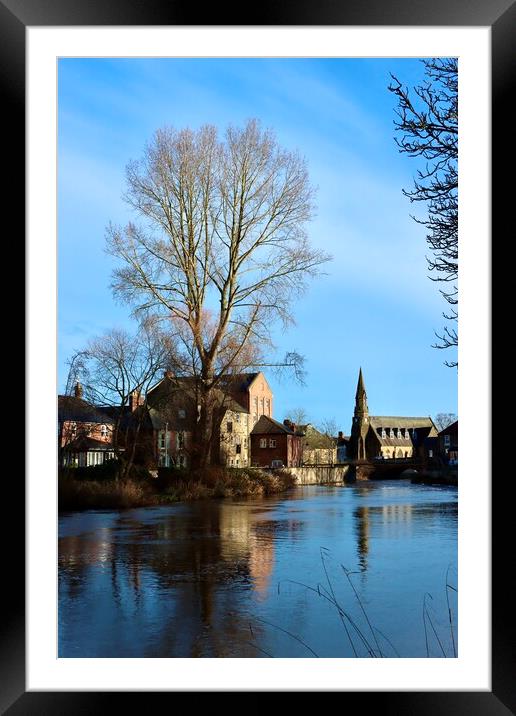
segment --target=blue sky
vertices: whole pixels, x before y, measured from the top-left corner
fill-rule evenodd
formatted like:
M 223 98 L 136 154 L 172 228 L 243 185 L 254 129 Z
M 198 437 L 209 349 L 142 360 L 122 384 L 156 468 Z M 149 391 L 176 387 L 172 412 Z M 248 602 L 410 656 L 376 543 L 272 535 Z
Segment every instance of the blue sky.
M 116 326 L 131 327 L 130 308 L 115 303 L 109 287 L 114 260 L 104 253 L 106 225 L 134 218 L 122 199 L 126 162 L 140 157 L 145 143 L 157 128 L 166 124 L 179 128 L 213 124 L 223 130 L 228 124 L 241 125 L 252 116 L 274 129 L 280 144 L 307 157 L 311 181 L 317 188 L 317 215 L 308 228 L 311 242 L 335 257 L 294 308 L 296 324 L 285 333 L 278 330 L 275 337 L 279 355 L 293 348 L 306 357 L 306 387 L 268 375 L 274 394 L 274 416 L 281 421 L 288 410 L 302 406 L 314 424 L 331 417 L 345 433 L 349 432 L 359 365 L 363 368 L 371 413 L 394 415 L 434 415 L 439 412 L 457 412 L 457 371 L 442 364 L 453 355 L 433 349 L 434 330 L 442 330 L 444 303 L 436 284 L 427 277 L 425 230 L 409 217 L 418 209 L 402 195 L 402 188 L 410 188 L 418 162 L 399 153 L 393 139 L 394 98 L 387 90 L 391 71 L 409 86 L 423 78 L 423 64 L 417 59 L 63 59 L 59 61 L 58 152 L 58 386 L 61 392 L 66 380 L 66 360 L 90 338 Z

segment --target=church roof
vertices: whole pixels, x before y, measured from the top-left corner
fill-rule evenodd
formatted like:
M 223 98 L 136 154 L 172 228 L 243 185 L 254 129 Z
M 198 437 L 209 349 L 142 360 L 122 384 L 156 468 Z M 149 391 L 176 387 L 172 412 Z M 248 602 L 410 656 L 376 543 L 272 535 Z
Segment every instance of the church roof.
M 370 416 L 369 420 L 371 425 L 375 428 L 381 427 L 404 428 L 435 428 L 435 425 L 430 417 L 417 417 L 395 416 Z

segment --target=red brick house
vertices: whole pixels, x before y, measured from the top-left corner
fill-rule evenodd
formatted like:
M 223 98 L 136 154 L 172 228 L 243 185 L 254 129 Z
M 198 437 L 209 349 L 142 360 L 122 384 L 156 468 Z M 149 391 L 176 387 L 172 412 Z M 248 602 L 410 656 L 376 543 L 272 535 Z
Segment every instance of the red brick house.
M 63 395 L 58 395 L 58 443 L 60 459 L 60 465 L 69 467 L 98 465 L 114 457 L 114 453 L 112 440 L 114 421 L 108 413 L 83 399 L 82 386 L 77 382 L 73 396 Z
M 302 465 L 303 443 L 303 437 L 287 426 L 263 414 L 254 426 L 251 432 L 251 465 L 259 467 L 269 467 L 274 466 L 274 461 L 278 461 L 277 467 L 280 461 L 284 467 L 298 466 Z
M 458 464 L 458 420 L 457 420 L 439 432 L 438 441 L 439 439 L 439 450 L 440 454 L 448 464 Z

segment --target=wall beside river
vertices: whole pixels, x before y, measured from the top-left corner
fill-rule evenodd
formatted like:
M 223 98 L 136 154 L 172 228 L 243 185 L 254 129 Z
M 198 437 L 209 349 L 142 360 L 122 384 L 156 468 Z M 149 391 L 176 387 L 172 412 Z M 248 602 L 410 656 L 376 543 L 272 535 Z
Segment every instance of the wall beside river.
M 308 467 L 295 467 L 283 468 L 284 471 L 287 471 L 295 477 L 297 484 L 302 485 L 333 484 L 340 484 L 346 481 L 350 465 L 336 465 L 334 466 Z

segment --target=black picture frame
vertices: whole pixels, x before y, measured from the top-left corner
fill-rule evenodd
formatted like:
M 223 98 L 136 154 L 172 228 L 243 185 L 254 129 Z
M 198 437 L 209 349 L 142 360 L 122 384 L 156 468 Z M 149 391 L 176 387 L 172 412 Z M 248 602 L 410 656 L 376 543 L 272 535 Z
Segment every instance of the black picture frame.
M 4 209 L 25 217 L 24 187 L 25 183 L 25 32 L 27 26 L 108 25 L 255 25 L 484 26 L 492 28 L 492 201 L 493 233 L 511 225 L 509 218 L 511 182 L 503 180 L 504 166 L 511 163 L 512 142 L 506 143 L 511 81 L 513 77 L 516 4 L 510 0 L 435 0 L 431 3 L 415 0 L 399 0 L 387 3 L 383 0 L 342 1 L 320 0 L 316 3 L 305 0 L 265 0 L 255 7 L 253 16 L 245 18 L 230 6 L 213 3 L 202 10 L 202 23 L 198 22 L 200 9 L 178 1 L 139 0 L 0 0 L 0 78 L 3 99 L 4 141 L 16 149 L 4 191 Z M 504 587 L 513 541 L 509 534 L 511 501 L 507 499 L 505 487 L 492 484 L 492 586 L 492 692 L 345 692 L 345 706 L 349 708 L 352 697 L 360 708 L 379 708 L 383 714 L 491 714 L 495 716 L 516 712 L 516 669 L 512 637 L 514 620 L 514 598 Z M 16 539 L 10 538 L 4 553 L 5 564 L 3 597 L 7 599 L 0 631 L 1 674 L 0 709 L 11 716 L 23 714 L 90 714 L 120 708 L 120 698 L 130 698 L 132 707 L 149 706 L 148 697 L 174 698 L 174 693 L 25 692 L 25 612 L 24 573 L 25 547 L 22 526 L 25 521 L 24 485 L 18 468 L 16 476 L 9 479 L 6 504 L 16 526 Z M 493 376 L 492 395 L 498 394 L 496 382 L 504 373 L 502 360 Z M 493 304 L 500 306 L 502 288 L 493 291 Z M 492 455 L 498 454 L 498 437 L 493 430 Z M 497 311 L 493 311 L 493 331 L 496 326 Z M 21 237 L 15 236 L 19 246 L 24 246 Z

